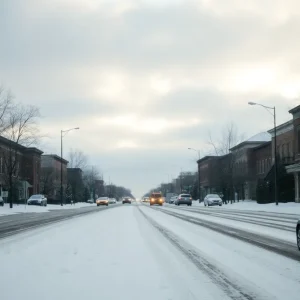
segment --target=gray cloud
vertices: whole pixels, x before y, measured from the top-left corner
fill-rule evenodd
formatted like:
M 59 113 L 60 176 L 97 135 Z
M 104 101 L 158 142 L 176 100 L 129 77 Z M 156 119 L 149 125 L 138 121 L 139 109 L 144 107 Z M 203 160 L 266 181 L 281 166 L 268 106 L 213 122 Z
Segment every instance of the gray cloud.
M 272 127 L 272 120 L 262 108 L 246 106 L 249 100 L 277 106 L 279 124 L 289 119 L 288 109 L 296 105 L 296 101 L 289 100 L 281 95 L 279 85 L 292 86 L 291 90 L 300 85 L 299 56 L 300 45 L 298 38 L 300 29 L 299 18 L 294 7 L 283 21 L 276 20 L 272 5 L 272 18 L 267 15 L 264 4 L 257 4 L 256 9 L 242 9 L 233 1 L 227 3 L 225 8 L 216 2 L 211 9 L 199 8 L 195 1 L 187 1 L 177 5 L 167 4 L 163 6 L 141 5 L 118 16 L 107 13 L 107 8 L 100 8 L 93 11 L 76 11 L 66 7 L 49 8 L 50 2 L 12 0 L 4 3 L 0 12 L 0 81 L 13 90 L 17 100 L 40 106 L 43 117 L 40 124 L 51 137 L 45 144 L 45 151 L 59 151 L 59 130 L 70 125 L 80 126 L 80 132 L 69 135 L 65 142 L 66 149 L 73 147 L 81 148 L 90 156 L 90 160 L 97 164 L 119 184 L 129 185 L 138 195 L 167 178 L 165 173 L 179 173 L 180 167 L 193 168 L 193 155 L 187 151 L 186 147 L 205 148 L 209 130 L 216 139 L 224 126 L 231 119 L 239 126 L 239 130 L 249 136 Z M 173 124 L 177 120 L 199 119 L 200 123 L 182 127 L 168 127 L 157 133 L 136 130 L 125 126 L 99 122 L 104 117 L 108 119 L 134 113 L 136 117 L 136 127 L 142 127 L 144 120 L 156 121 L 162 119 Z M 274 79 L 260 85 L 255 82 L 260 74 L 259 68 L 274 68 Z M 157 92 L 148 82 L 153 74 L 170 83 L 165 90 Z M 136 144 L 137 148 L 116 148 L 122 142 Z M 108 84 L 105 79 L 122 74 L 121 78 Z M 241 89 L 239 78 L 244 78 L 249 87 Z M 252 77 L 245 73 L 247 68 L 255 70 Z M 107 88 L 113 95 L 103 92 Z M 123 84 L 122 88 L 118 87 L 119 81 Z

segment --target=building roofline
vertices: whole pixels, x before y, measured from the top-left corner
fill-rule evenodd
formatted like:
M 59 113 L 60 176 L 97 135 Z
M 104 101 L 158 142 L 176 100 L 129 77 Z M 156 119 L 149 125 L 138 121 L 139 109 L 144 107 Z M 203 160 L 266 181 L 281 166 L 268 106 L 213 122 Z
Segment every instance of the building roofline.
M 41 150 L 35 147 L 28 147 L 27 149 L 26 147 L 26 152 L 32 152 L 42 155 L 44 152 Z
M 229 149 L 231 151 L 239 148 L 245 145 L 251 145 L 259 143 L 265 143 L 265 141 L 245 141 Z
M 211 158 L 216 158 L 219 156 L 208 155 L 206 156 L 205 156 L 201 158 L 198 160 L 197 161 L 198 165 L 201 161 L 202 162 Z
M 300 105 L 299 105 L 295 107 L 290 110 L 289 109 L 289 113 L 293 114 L 299 111 L 300 111 Z
M 255 150 L 265 147 L 269 146 L 272 142 L 270 141 L 266 141 L 268 142 L 264 142 L 263 144 L 253 148 L 251 149 Z
M 67 170 L 70 171 L 81 171 L 82 173 L 82 169 L 80 168 L 74 168 L 68 167 Z
M 287 128 L 292 125 L 293 125 L 293 120 L 290 120 L 286 122 L 277 126 L 276 127 L 276 131 L 277 131 Z M 274 132 L 274 128 L 271 129 L 267 131 L 268 133 L 273 134 Z
M 51 157 L 57 160 L 67 164 L 70 162 L 66 160 L 67 159 L 62 158 L 59 156 L 55 154 L 43 154 L 42 157 Z

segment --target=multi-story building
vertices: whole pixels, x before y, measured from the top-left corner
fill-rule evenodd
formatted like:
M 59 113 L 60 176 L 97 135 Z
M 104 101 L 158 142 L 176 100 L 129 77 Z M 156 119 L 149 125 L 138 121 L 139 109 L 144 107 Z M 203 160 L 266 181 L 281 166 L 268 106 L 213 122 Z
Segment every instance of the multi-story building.
M 68 161 L 54 154 L 41 155 L 41 179 L 40 183 L 41 187 L 41 193 L 45 194 L 49 201 L 60 201 L 61 193 L 60 194 L 61 184 L 61 167 L 62 165 L 63 175 L 62 179 L 63 187 L 63 193 L 65 193 L 67 185 L 67 169 Z
M 286 166 L 286 169 L 287 173 L 295 175 L 294 176 L 295 201 L 300 203 L 300 174 L 299 176 L 300 170 L 300 105 L 290 110 L 289 113 L 291 113 L 293 117 L 292 122 L 292 131 L 291 135 L 293 140 L 293 142 L 290 148 L 292 149 L 292 155 L 293 161 L 290 165 Z
M 0 187 L 1 195 L 6 198 L 9 188 L 9 182 L 10 174 L 12 174 L 13 192 L 13 201 L 21 201 L 27 199 L 32 195 L 40 192 L 40 185 L 39 187 L 40 178 L 41 156 L 43 152 L 35 147 L 26 147 L 0 136 Z

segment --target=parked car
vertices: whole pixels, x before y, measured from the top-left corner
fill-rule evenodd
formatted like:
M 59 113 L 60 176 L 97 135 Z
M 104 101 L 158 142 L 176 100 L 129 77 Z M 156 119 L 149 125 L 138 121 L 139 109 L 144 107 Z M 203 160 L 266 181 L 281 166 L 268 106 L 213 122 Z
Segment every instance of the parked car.
M 150 196 L 150 206 L 153 205 L 157 204 L 161 206 L 163 205 L 164 201 L 164 199 L 161 193 L 157 192 L 156 193 L 152 193 Z
M 117 202 L 115 198 L 109 198 L 109 204 L 116 204 Z
M 178 197 L 179 196 L 172 196 L 169 200 L 170 205 L 171 204 L 174 204 Z
M 222 206 L 222 200 L 219 195 L 215 194 L 208 194 L 204 199 L 204 205 L 207 206 L 212 206 L 217 205 Z
M 97 206 L 104 205 L 108 206 L 109 202 L 109 198 L 107 197 L 101 197 L 97 199 L 96 202 Z
M 94 200 L 93 199 L 89 199 L 88 201 L 87 199 L 87 203 L 92 204 L 94 203 Z
M 47 206 L 47 199 L 44 195 L 40 194 L 35 194 L 37 195 L 33 195 L 27 200 L 27 204 L 30 205 L 34 205 Z
M 4 200 L 0 195 L 0 206 L 4 206 Z
M 188 206 L 192 206 L 192 198 L 190 194 L 180 194 L 175 201 L 175 205 L 179 206 L 179 205 L 183 204 L 187 204 Z
M 123 197 L 122 204 L 128 203 L 129 204 L 131 204 L 131 199 L 129 197 L 125 197 L 124 199 Z
M 300 252 L 300 221 L 299 219 L 296 227 L 296 230 L 297 244 L 297 245 Z

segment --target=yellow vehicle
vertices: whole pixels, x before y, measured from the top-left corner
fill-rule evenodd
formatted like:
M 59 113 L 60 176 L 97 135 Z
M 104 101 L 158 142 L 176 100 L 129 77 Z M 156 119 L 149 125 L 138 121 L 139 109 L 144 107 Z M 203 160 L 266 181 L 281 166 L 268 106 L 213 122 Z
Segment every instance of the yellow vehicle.
M 107 197 L 101 197 L 97 199 L 96 202 L 97 206 L 104 205 L 108 206 L 109 202 L 109 198 Z
M 156 204 L 160 205 L 161 206 L 163 205 L 164 201 L 162 194 L 163 193 L 157 192 L 153 193 L 150 196 L 150 206 Z

